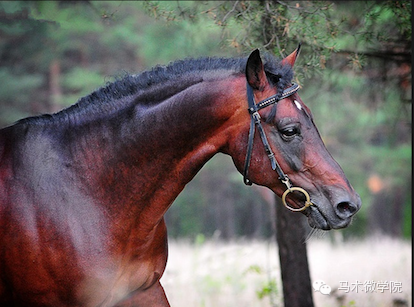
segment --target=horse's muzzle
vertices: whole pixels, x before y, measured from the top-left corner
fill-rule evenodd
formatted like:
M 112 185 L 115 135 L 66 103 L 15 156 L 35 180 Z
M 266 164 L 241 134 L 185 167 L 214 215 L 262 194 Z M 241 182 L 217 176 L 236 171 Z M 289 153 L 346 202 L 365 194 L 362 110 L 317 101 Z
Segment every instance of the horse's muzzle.
M 313 228 L 317 228 L 323 230 L 338 229 L 347 227 L 351 222 L 353 217 L 361 207 L 361 202 L 360 198 L 356 193 L 355 201 L 342 201 L 337 203 L 333 206 L 333 210 L 323 210 L 317 203 L 310 206 L 306 208 L 303 212 L 308 218 L 309 225 Z

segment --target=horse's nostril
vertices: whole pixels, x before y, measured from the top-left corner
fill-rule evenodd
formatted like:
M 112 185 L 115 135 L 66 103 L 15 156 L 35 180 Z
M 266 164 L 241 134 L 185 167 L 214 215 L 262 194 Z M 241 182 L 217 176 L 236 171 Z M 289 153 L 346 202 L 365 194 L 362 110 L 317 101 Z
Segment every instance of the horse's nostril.
M 355 214 L 358 210 L 358 207 L 350 202 L 342 202 L 337 205 L 337 211 L 338 215 L 344 218 L 346 218 L 350 217 Z

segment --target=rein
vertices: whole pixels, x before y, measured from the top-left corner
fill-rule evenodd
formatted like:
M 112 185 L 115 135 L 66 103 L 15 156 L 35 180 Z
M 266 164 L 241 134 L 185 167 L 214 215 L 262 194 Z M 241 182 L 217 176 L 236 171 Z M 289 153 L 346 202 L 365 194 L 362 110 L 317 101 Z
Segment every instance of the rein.
M 283 171 L 276 159 L 268 141 L 263 127 L 261 123 L 261 118 L 258 112 L 260 110 L 271 105 L 276 104 L 281 100 L 294 94 L 300 89 L 299 85 L 294 83 L 288 88 L 284 90 L 280 96 L 276 94 L 265 99 L 256 104 L 254 99 L 252 87 L 247 82 L 247 90 L 248 110 L 251 117 L 251 121 L 248 141 L 248 145 L 245 162 L 243 175 L 245 185 L 252 185 L 252 182 L 248 178 L 248 172 L 250 164 L 253 146 L 256 125 L 258 130 L 267 155 L 268 155 L 271 164 L 272 170 L 274 170 L 278 173 L 280 181 L 286 185 L 287 189 L 282 196 L 282 201 L 285 207 L 292 211 L 302 211 L 313 204 L 310 200 L 310 196 L 303 188 L 297 187 L 293 187 L 288 176 Z M 286 201 L 286 195 L 295 191 L 304 194 L 306 200 L 304 206 L 300 208 L 294 208 L 288 205 Z

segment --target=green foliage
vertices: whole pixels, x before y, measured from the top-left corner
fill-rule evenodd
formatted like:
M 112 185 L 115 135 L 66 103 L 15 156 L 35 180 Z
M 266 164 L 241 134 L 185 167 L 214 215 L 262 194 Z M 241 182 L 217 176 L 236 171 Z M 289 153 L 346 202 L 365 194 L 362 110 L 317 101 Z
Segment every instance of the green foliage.
M 279 294 L 279 290 L 278 285 L 276 279 L 270 276 L 269 277 L 269 272 L 266 272 L 261 266 L 257 265 L 251 265 L 246 271 L 246 273 L 252 273 L 260 275 L 265 275 L 265 273 L 267 278 L 266 280 L 260 287 L 260 288 L 256 290 L 256 294 L 259 299 L 262 300 L 266 298 L 269 298 L 272 306 L 277 306 L 277 303 Z
M 272 280 L 265 284 L 261 290 L 257 291 L 257 295 L 259 299 L 262 299 L 268 296 L 275 295 L 277 295 L 278 291 L 277 285 L 275 280 Z
M 2 84 L 0 87 L 0 96 L 3 103 L 0 114 L 0 121 L 9 122 L 13 122 L 23 117 L 26 117 L 30 115 L 30 109 L 27 108 L 27 102 L 37 98 L 33 97 L 33 92 L 44 83 L 44 76 L 37 73 L 27 75 L 14 73 L 11 68 L 5 67 L 0 67 L 0 80 L 2 80 Z M 15 82 L 15 80 L 19 80 L 19 82 Z M 19 96 L 15 94 L 19 92 Z
M 241 176 L 235 169 L 229 157 L 222 155 L 217 155 L 205 165 L 200 173 L 191 181 L 177 198 L 166 214 L 166 222 L 170 225 L 169 232 L 170 237 L 183 237 L 194 238 L 196 242 L 200 239 L 200 233 L 208 237 L 231 238 L 235 236 L 240 237 L 267 237 L 271 235 L 271 217 L 268 213 L 268 208 L 264 200 L 245 188 Z M 252 220 L 252 216 L 257 217 Z
M 409 195 L 407 195 L 403 210 L 403 215 L 402 234 L 403 238 L 410 240 L 411 240 L 412 236 L 412 206 L 411 202 L 412 196 L 412 191 L 410 191 Z
M 353 300 L 351 300 L 347 305 L 343 305 L 340 307 L 356 307 L 357 306 L 355 301 Z
M 67 71 L 64 75 L 61 81 L 62 89 L 67 93 L 64 97 L 60 102 L 63 106 L 71 105 L 76 102 L 79 98 L 87 95 L 93 90 L 101 87 L 104 82 L 104 77 L 99 72 L 91 70 L 81 67 L 75 67 Z
M 302 43 L 302 66 L 294 68 L 299 79 L 310 78 L 322 72 L 331 56 L 341 51 L 348 55 L 348 64 L 354 69 L 361 69 L 365 62 L 365 54 L 383 49 L 384 43 L 389 47 L 390 42 L 400 42 L 404 43 L 411 40 L 411 1 L 353 1 L 352 3 L 323 1 L 312 1 L 288 2 L 265 0 L 267 1 L 217 1 L 213 2 L 187 1 L 178 1 L 175 5 L 171 2 L 147 1 L 146 6 L 148 12 L 154 17 L 168 21 L 192 21 L 194 25 L 206 16 L 218 26 L 222 28 L 223 40 L 229 47 L 234 48 L 239 52 L 245 52 L 258 48 L 269 50 L 281 57 L 285 56 L 296 48 L 298 43 Z M 410 55 L 407 52 L 404 56 L 409 59 Z

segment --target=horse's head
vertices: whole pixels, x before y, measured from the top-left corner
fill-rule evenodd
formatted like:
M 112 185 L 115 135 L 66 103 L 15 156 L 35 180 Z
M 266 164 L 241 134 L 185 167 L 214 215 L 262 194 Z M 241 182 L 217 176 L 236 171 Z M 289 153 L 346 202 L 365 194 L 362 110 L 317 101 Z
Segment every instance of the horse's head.
M 257 50 L 251 54 L 246 65 L 247 95 L 246 109 L 249 104 L 251 125 L 249 137 L 244 132 L 238 135 L 231 153 L 236 167 L 240 170 L 244 170 L 245 180 L 247 184 L 251 182 L 268 187 L 281 197 L 286 207 L 294 211 L 300 211 L 308 217 L 309 224 L 313 227 L 327 230 L 346 227 L 351 221 L 352 217 L 359 209 L 361 205 L 361 199 L 349 183 L 338 163 L 334 160 L 327 150 L 313 121 L 312 115 L 309 109 L 302 101 L 297 92 L 299 86 L 290 84 L 291 72 L 300 48 L 281 61 L 274 71 L 265 68 Z M 288 81 L 284 80 L 281 72 L 287 74 Z M 247 120 L 249 116 L 243 116 Z M 248 143 L 253 144 L 250 148 Z

